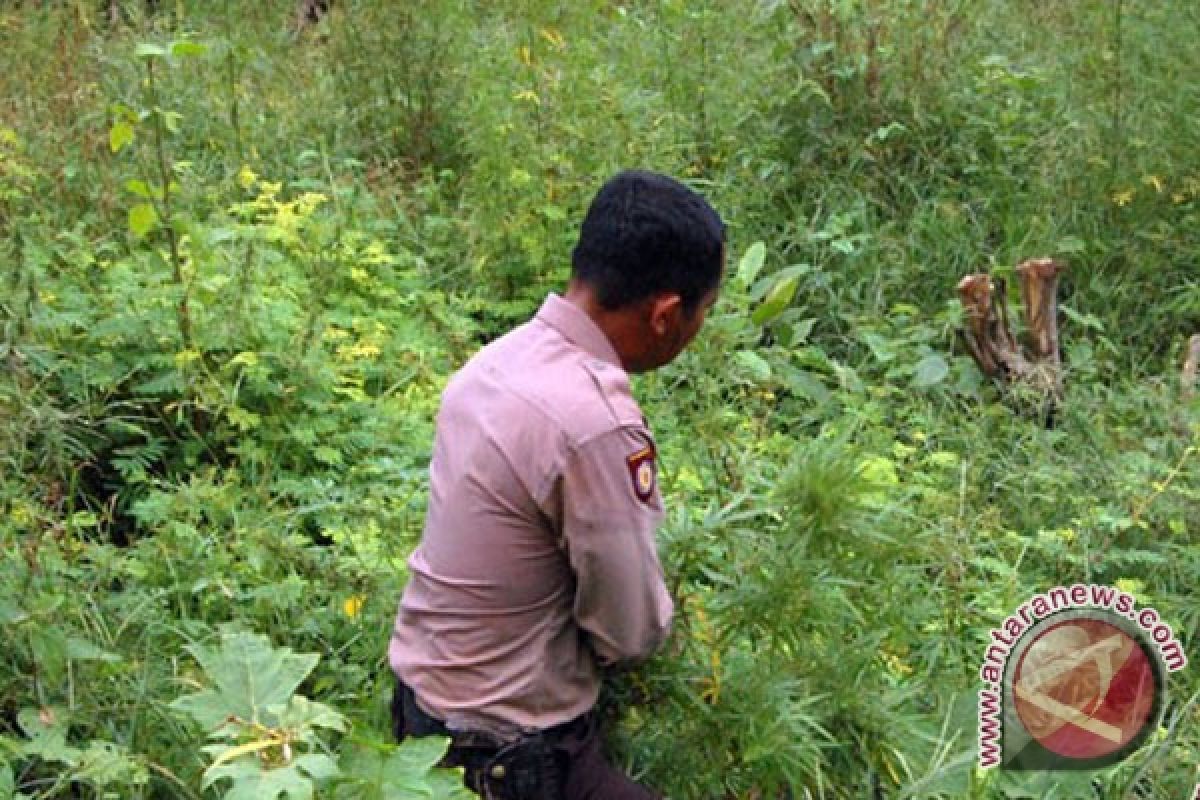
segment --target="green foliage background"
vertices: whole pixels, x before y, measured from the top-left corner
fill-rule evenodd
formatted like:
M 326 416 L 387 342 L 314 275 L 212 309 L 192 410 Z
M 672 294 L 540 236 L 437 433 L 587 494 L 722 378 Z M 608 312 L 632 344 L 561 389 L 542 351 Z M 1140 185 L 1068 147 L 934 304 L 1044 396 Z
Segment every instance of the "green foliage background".
M 1195 665 L 1171 676 L 1164 725 L 1136 756 L 1099 774 L 1012 775 L 976 769 L 974 707 L 987 631 L 1034 593 L 1064 581 L 1118 584 L 1160 611 L 1192 656 L 1200 630 L 1196 403 L 1181 400 L 1176 377 L 1184 338 L 1200 329 L 1200 130 L 1197 126 L 1200 12 L 1194 2 L 1019 2 L 1015 0 L 833 0 L 580 3 L 341 0 L 319 26 L 297 31 L 290 0 L 121 2 L 119 21 L 82 0 L 0 4 L 0 599 L 0 797 L 451 797 L 453 781 L 430 767 L 441 754 L 388 746 L 385 647 L 407 555 L 420 532 L 433 416 L 444 380 L 481 344 L 528 317 L 565 280 L 575 229 L 592 192 L 614 170 L 635 165 L 679 175 L 707 194 L 730 225 L 730 267 L 721 303 L 692 350 L 636 387 L 663 454 L 660 479 L 671 513 L 661 541 L 679 612 L 670 651 L 612 688 L 608 711 L 620 760 L 674 798 L 1161 798 L 1186 796 L 1197 779 L 1200 686 Z M 1045 429 L 986 384 L 956 343 L 958 277 L 983 268 L 1010 278 L 1014 263 L 1041 254 L 1071 263 L 1060 293 L 1068 395 L 1054 429 Z M 250 663 L 287 671 L 286 689 L 260 714 L 230 674 Z

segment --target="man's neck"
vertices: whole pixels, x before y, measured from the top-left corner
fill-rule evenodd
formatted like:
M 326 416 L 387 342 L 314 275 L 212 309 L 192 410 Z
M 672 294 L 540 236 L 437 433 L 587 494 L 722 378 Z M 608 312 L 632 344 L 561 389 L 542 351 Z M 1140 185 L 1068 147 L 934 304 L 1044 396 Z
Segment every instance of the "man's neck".
M 637 352 L 637 323 L 636 316 L 626 309 L 616 310 L 606 309 L 600 302 L 594 291 L 588 285 L 571 280 L 564 295 L 564 299 L 574 305 L 586 314 L 608 339 L 626 371 L 630 371 L 629 353 Z

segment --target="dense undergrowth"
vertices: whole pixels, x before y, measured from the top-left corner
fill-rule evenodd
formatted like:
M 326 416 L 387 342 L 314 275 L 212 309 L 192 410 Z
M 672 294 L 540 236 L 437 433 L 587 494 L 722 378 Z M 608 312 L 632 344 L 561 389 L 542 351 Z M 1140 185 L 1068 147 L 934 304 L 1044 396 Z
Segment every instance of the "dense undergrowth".
M 1197 412 L 1177 391 L 1181 343 L 1200 328 L 1200 130 L 1196 127 L 1199 12 L 1193 3 L 882 0 L 587 3 L 340 0 L 319 26 L 296 32 L 290 2 L 124 2 L 116 25 L 91 2 L 0 4 L 0 631 L 0 797 L 131 797 L 450 797 L 454 778 L 432 770 L 437 744 L 394 750 L 388 746 L 386 642 L 407 556 L 420 530 L 433 413 L 445 378 L 481 344 L 532 314 L 546 292 L 561 288 L 580 212 L 600 182 L 621 166 L 644 166 L 684 177 L 709 195 L 730 226 L 730 264 L 720 305 L 692 350 L 636 387 L 658 439 L 668 515 L 662 550 L 679 611 L 670 651 L 614 687 L 606 706 L 624 762 L 675 798 L 1169 798 L 1191 791 L 1200 744 L 1197 667 L 1173 674 L 1162 728 L 1127 762 L 1097 773 L 1024 774 L 977 770 L 974 709 L 986 633 L 1036 591 L 1079 581 L 1119 585 L 1161 612 L 1190 653 L 1200 637 Z M 1036 254 L 1071 263 L 1061 294 L 1068 398 L 1052 430 L 1002 400 L 957 346 L 956 279 L 983 267 L 1002 275 Z

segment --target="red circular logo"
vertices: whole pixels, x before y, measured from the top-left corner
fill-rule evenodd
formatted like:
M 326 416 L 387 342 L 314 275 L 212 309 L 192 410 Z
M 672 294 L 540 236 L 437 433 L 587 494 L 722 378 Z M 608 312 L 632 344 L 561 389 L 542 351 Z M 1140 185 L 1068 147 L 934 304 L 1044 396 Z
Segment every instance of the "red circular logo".
M 1092 617 L 1073 617 L 1033 632 L 1029 645 L 1021 655 L 1012 678 L 1012 700 L 1021 723 L 1032 738 L 1053 755 L 1073 762 L 1109 758 L 1132 745 L 1152 721 L 1158 706 L 1160 687 L 1151 657 L 1140 640 L 1108 621 Z

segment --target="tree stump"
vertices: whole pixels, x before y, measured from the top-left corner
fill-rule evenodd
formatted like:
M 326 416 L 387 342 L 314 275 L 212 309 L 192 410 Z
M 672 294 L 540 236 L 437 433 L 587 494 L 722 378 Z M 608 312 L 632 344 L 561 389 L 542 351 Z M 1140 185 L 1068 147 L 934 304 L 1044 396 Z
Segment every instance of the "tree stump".
M 1023 261 L 1016 269 L 1019 281 L 1027 329 L 1023 345 L 1019 343 L 1010 323 L 1005 282 L 984 272 L 964 276 L 957 287 L 966 315 L 966 327 L 959 332 L 968 351 L 983 373 L 1005 392 L 1031 392 L 1038 398 L 1048 425 L 1052 423 L 1054 412 L 1063 399 L 1062 367 L 1057 324 L 1057 292 L 1059 276 L 1067 265 L 1050 257 Z
M 1181 392 L 1182 397 L 1185 402 L 1190 402 L 1195 396 L 1198 366 L 1200 366 L 1200 334 L 1194 334 L 1189 339 L 1186 351 L 1185 360 L 1180 374 Z

